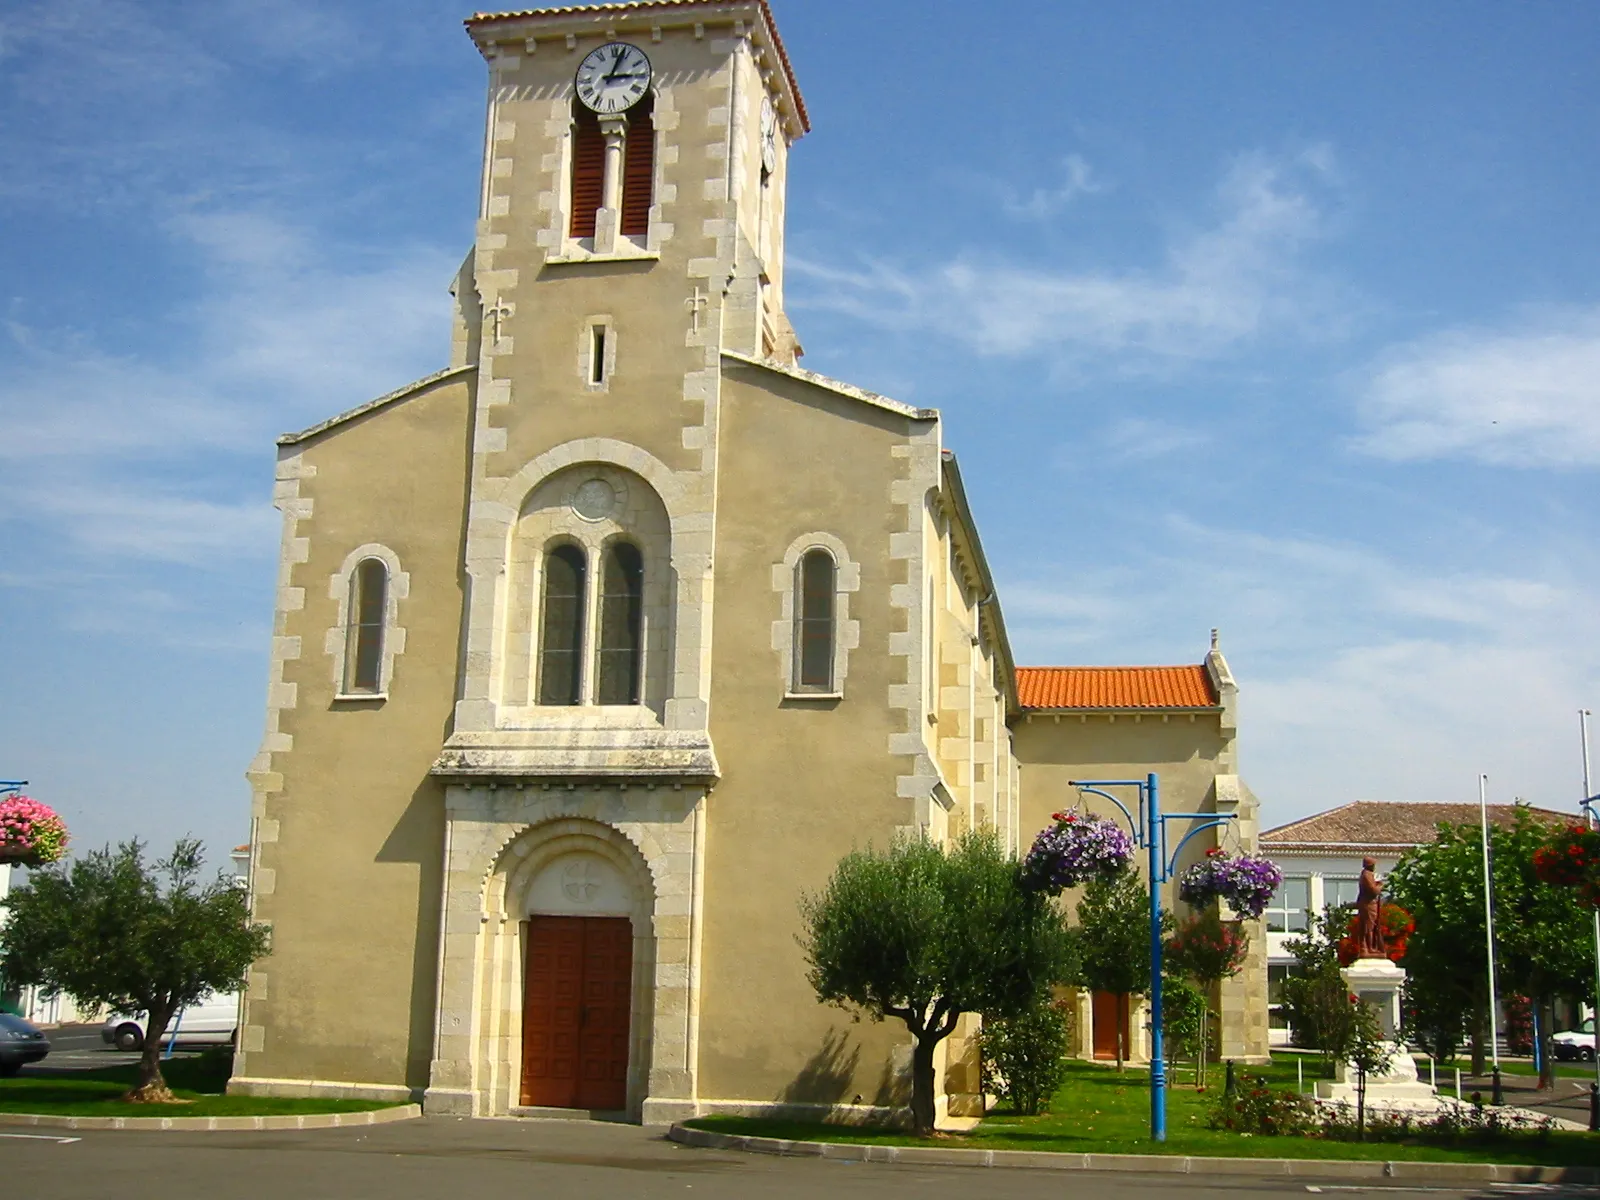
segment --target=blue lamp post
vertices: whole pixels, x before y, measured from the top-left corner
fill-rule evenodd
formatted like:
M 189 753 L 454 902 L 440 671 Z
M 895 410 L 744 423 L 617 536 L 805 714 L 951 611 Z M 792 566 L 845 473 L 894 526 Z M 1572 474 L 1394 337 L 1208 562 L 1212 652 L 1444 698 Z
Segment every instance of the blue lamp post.
M 1081 792 L 1099 796 L 1113 803 L 1128 823 L 1135 845 L 1146 850 L 1150 889 L 1150 936 L 1151 988 L 1150 992 L 1151 1056 L 1150 1078 L 1151 1100 L 1151 1138 L 1157 1142 L 1166 1141 L 1166 1078 L 1163 1040 L 1162 956 L 1160 887 L 1172 877 L 1179 856 L 1189 840 L 1205 830 L 1221 826 L 1236 818 L 1233 813 L 1160 813 L 1159 778 L 1153 771 L 1143 780 L 1100 780 L 1068 781 Z M 1181 838 L 1169 856 L 1166 852 L 1166 826 L 1169 821 L 1197 822 Z M 1137 790 L 1137 817 L 1126 804 L 1106 788 L 1132 788 Z

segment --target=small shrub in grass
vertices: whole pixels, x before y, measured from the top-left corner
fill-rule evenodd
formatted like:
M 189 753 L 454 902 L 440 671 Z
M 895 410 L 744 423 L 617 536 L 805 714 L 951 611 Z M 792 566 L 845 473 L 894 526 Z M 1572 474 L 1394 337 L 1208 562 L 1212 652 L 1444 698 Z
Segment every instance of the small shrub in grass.
M 1208 1122 L 1211 1128 L 1230 1132 L 1257 1135 L 1301 1135 L 1315 1131 L 1317 1125 L 1316 1107 L 1309 1098 L 1292 1090 L 1272 1088 L 1263 1076 L 1241 1075 L 1234 1093 L 1221 1093 L 1212 1106 Z
M 1529 1115 L 1481 1105 L 1453 1104 L 1430 1113 L 1402 1111 L 1369 1111 L 1365 1118 L 1364 1140 L 1442 1145 L 1488 1145 L 1509 1139 L 1519 1141 L 1530 1134 L 1540 1141 L 1547 1141 L 1556 1125 L 1550 1117 Z M 1346 1102 L 1318 1106 L 1321 1135 L 1330 1140 L 1362 1140 L 1363 1132 L 1355 1108 Z
M 1001 1097 L 1021 1115 L 1036 1115 L 1047 1109 L 1049 1100 L 1064 1082 L 1070 1025 L 1065 1008 L 1045 1002 L 1009 1018 L 986 1018 L 979 1037 L 984 1091 Z

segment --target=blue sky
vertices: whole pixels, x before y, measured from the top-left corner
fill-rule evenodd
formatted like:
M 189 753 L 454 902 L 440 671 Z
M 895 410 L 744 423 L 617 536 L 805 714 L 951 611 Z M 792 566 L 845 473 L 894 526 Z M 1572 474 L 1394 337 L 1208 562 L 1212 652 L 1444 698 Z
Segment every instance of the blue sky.
M 1243 687 L 1242 766 L 1273 823 L 1354 798 L 1474 800 L 1477 772 L 1490 773 L 1492 795 L 1570 808 L 1580 795 L 1576 708 L 1600 702 L 1600 572 L 1594 562 L 1600 424 L 1600 238 L 1596 232 L 1599 6 L 1555 3 L 1266 4 L 774 0 L 816 126 L 791 159 L 789 302 L 812 368 L 945 412 L 994 568 L 1020 663 L 1197 662 L 1215 625 Z M 273 439 L 439 368 L 447 353 L 448 281 L 473 235 L 485 74 L 451 3 L 61 1 L 0 5 L 0 778 L 25 775 L 88 844 L 193 833 L 220 849 L 248 833 L 247 765 L 261 733 L 278 521 L 270 505 Z

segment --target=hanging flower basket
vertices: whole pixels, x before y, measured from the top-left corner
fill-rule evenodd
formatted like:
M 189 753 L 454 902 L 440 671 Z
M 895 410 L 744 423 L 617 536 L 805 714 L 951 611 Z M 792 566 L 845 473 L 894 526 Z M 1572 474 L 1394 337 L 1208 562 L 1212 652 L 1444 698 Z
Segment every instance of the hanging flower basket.
M 0 799 L 0 864 L 39 866 L 59 860 L 64 854 L 68 839 L 66 827 L 59 815 L 47 806 L 26 796 L 17 795 Z
M 1600 908 L 1600 830 L 1592 830 L 1580 825 L 1572 825 L 1560 831 L 1533 853 L 1533 864 L 1537 878 L 1548 884 L 1577 889 L 1580 901 L 1588 907 Z
M 1263 914 L 1282 881 L 1281 870 L 1268 859 L 1250 855 L 1230 856 L 1220 849 L 1208 850 L 1205 860 L 1189 867 L 1179 879 L 1179 897 L 1193 906 L 1201 906 L 1213 899 L 1223 899 L 1235 915 L 1241 918 L 1256 919 Z
M 1118 825 L 1109 819 L 1072 812 L 1052 814 L 1055 824 L 1039 833 L 1023 863 L 1022 876 L 1024 887 L 1054 895 L 1098 877 L 1111 878 L 1121 873 L 1133 859 L 1132 838 Z

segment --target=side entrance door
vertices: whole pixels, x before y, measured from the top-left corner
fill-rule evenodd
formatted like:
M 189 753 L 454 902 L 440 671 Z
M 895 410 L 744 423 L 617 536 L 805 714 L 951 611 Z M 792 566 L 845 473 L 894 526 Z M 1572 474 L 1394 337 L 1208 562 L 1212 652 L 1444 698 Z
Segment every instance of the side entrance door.
M 1092 1020 L 1093 1052 L 1095 1059 L 1114 1060 L 1118 1058 L 1119 1041 L 1123 1052 L 1121 1056 L 1125 1061 L 1128 1056 L 1128 1025 L 1129 1009 L 1127 997 L 1120 997 L 1112 993 L 1096 991 L 1092 995 Z
M 628 918 L 535 916 L 528 921 L 523 1040 L 522 1104 L 532 1106 L 618 1111 L 626 1107 L 633 931 Z

